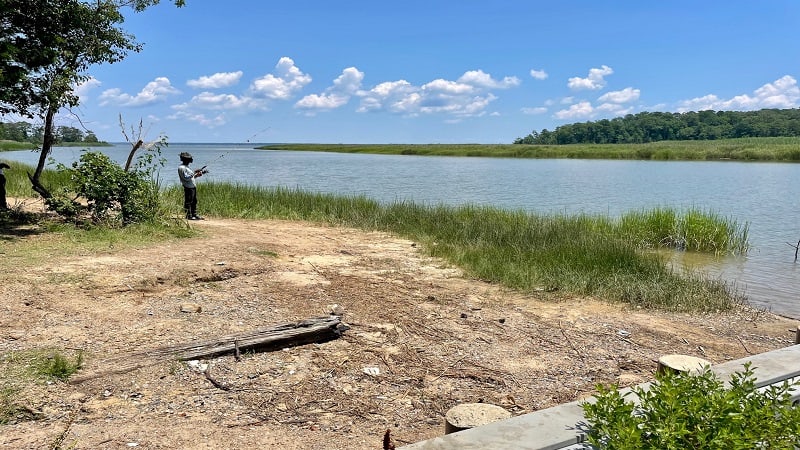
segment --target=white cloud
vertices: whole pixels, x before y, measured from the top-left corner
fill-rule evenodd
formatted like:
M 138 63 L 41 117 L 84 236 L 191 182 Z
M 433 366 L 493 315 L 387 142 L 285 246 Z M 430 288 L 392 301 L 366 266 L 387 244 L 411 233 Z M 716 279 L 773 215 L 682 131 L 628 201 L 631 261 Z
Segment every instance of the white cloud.
M 549 108 L 543 107 L 526 107 L 521 109 L 522 113 L 529 115 L 534 115 L 543 114 L 547 112 Z
M 213 89 L 232 86 L 239 82 L 243 74 L 242 70 L 237 72 L 218 73 L 208 76 L 202 76 L 197 79 L 187 81 L 187 86 L 198 89 Z
M 383 111 L 410 116 L 425 114 L 445 114 L 458 117 L 471 117 L 484 115 L 489 104 L 498 98 L 489 91 L 493 89 L 505 89 L 520 85 L 520 80 L 515 77 L 506 77 L 501 80 L 497 80 L 480 70 L 466 72 L 457 80 L 436 79 L 420 86 L 414 86 L 405 80 L 401 80 L 381 83 L 369 90 L 357 93 L 362 99 L 357 112 Z
M 191 122 L 195 122 L 205 127 L 210 128 L 225 125 L 227 121 L 223 113 L 213 117 L 208 117 L 204 114 L 196 114 L 180 111 L 168 117 L 168 119 L 181 120 L 187 120 Z
M 594 109 L 589 101 L 584 101 L 571 105 L 567 110 L 561 110 L 555 113 L 554 116 L 559 119 L 567 119 L 572 120 L 592 117 L 594 114 Z
M 352 94 L 356 93 L 360 88 L 365 74 L 354 67 L 350 67 L 343 70 L 342 74 L 334 81 L 334 85 L 332 89 L 337 92 Z
M 171 106 L 173 109 L 185 111 L 194 108 L 212 110 L 238 110 L 265 109 L 266 106 L 263 100 L 256 99 L 244 96 L 238 96 L 231 94 L 216 94 L 209 92 L 203 92 L 191 98 L 189 102 Z
M 535 79 L 539 80 L 543 80 L 547 78 L 548 78 L 548 74 L 543 70 L 530 69 L 530 76 Z
M 786 75 L 772 83 L 768 83 L 755 90 L 752 95 L 742 94 L 726 100 L 712 94 L 679 102 L 677 112 L 709 110 L 754 110 L 766 108 L 788 109 L 800 106 L 800 88 L 798 88 L 796 78 Z
M 303 73 L 300 69 L 296 67 L 293 60 L 287 57 L 281 57 L 275 68 L 274 74 L 268 74 L 253 81 L 251 85 L 251 89 L 255 96 L 279 100 L 286 100 L 290 98 L 305 86 L 311 82 L 311 76 Z
M 598 90 L 603 88 L 606 84 L 604 77 L 613 74 L 613 69 L 603 64 L 600 68 L 594 68 L 590 69 L 589 74 L 587 78 L 573 77 L 568 79 L 568 87 L 573 90 Z
M 172 86 L 169 79 L 165 77 L 159 77 L 148 83 L 137 95 L 131 95 L 123 92 L 117 88 L 107 90 L 102 93 L 99 98 L 99 104 L 102 106 L 110 105 L 127 106 L 144 106 L 158 103 L 166 99 L 167 96 L 181 92 Z
M 334 80 L 332 85 L 322 94 L 313 94 L 305 96 L 295 104 L 295 108 L 306 110 L 308 114 L 312 114 L 316 111 L 321 110 L 330 110 L 338 108 L 348 103 L 352 95 L 358 93 L 361 87 L 361 83 L 365 74 L 354 67 L 350 67 L 343 70 L 341 75 Z
M 520 80 L 516 77 L 504 77 L 503 80 L 495 80 L 488 74 L 480 70 L 478 70 L 465 72 L 457 81 L 464 84 L 475 86 L 480 88 L 495 89 L 505 89 L 518 86 L 520 84 Z
M 308 95 L 298 101 L 295 105 L 296 108 L 311 110 L 331 110 L 343 106 L 348 102 L 350 97 L 333 93 L 335 94 L 314 94 Z
M 605 115 L 618 116 L 623 116 L 627 114 L 632 113 L 635 109 L 631 106 L 624 106 L 618 103 L 604 103 L 594 108 L 594 111 L 604 113 Z
M 86 80 L 78 85 L 73 89 L 73 93 L 78 96 L 81 103 L 85 103 L 88 99 L 89 91 L 95 88 L 100 86 L 102 83 L 94 77 L 91 77 L 87 80 Z
M 441 79 L 436 79 L 422 86 L 422 90 L 426 91 L 435 95 L 459 95 L 470 94 L 476 90 L 473 85 Z
M 620 104 L 623 103 L 627 103 L 638 100 L 640 96 L 640 90 L 629 87 L 619 91 L 614 91 L 606 93 L 599 97 L 598 100 L 602 102 L 607 102 Z

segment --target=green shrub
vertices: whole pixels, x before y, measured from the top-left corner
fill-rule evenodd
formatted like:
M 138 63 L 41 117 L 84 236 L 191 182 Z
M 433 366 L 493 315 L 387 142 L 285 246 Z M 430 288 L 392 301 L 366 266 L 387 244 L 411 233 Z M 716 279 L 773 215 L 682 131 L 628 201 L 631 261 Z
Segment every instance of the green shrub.
M 163 166 L 163 161 L 160 157 L 160 145 L 167 145 L 163 142 L 149 148 L 138 158 L 136 163 L 129 171 L 114 162 L 106 154 L 85 150 L 80 158 L 69 167 L 59 164 L 58 171 L 67 173 L 69 181 L 46 200 L 48 207 L 63 216 L 73 220 L 80 218 L 84 213 L 88 213 L 93 223 L 111 223 L 120 221 L 124 224 L 151 221 L 160 215 L 160 196 L 158 183 L 153 176 L 159 164 Z
M 607 387 L 599 386 L 595 402 L 586 402 L 582 406 L 590 427 L 589 442 L 600 449 L 626 450 L 631 449 L 702 449 L 747 450 L 760 448 L 779 449 L 799 448 L 800 442 L 800 409 L 792 405 L 790 391 L 793 385 L 786 382 L 756 390 L 754 371 L 747 363 L 743 371 L 734 373 L 728 387 L 709 370 L 697 375 L 665 373 L 657 376 L 657 380 L 647 389 L 636 387 L 631 392 L 640 398 L 638 406 L 619 392 L 616 386 Z

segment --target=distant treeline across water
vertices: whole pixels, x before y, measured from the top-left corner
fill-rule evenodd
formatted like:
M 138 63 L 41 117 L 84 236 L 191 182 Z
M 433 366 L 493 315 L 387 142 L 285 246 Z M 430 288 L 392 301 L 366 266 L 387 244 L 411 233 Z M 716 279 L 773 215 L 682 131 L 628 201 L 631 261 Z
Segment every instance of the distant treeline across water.
M 754 137 L 800 137 L 800 109 L 763 109 L 756 111 L 706 111 L 677 113 L 659 112 L 644 112 L 611 119 L 563 125 L 552 131 L 546 129 L 535 131 L 524 137 L 515 139 L 514 144 L 538 144 L 553 145 L 576 144 L 598 144 L 643 143 L 673 140 L 711 140 Z

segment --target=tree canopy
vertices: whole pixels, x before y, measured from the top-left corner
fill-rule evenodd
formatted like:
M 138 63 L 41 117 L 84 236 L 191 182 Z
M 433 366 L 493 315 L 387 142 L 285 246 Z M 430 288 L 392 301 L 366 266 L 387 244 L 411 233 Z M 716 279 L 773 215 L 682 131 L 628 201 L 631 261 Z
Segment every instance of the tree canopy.
M 53 118 L 61 108 L 76 106 L 79 100 L 73 89 L 88 78 L 87 69 L 95 64 L 112 63 L 122 60 L 130 51 L 139 52 L 143 47 L 120 26 L 124 20 L 121 9 L 127 6 L 138 12 L 161 1 L 159 0 L 0 0 L 0 114 L 12 113 L 24 116 L 41 118 L 44 124 L 41 153 L 36 172 L 30 176 L 34 189 L 44 197 L 49 197 L 49 192 L 37 182 L 55 140 Z M 174 0 L 175 6 L 184 6 L 184 0 Z
M 644 143 L 671 140 L 708 140 L 749 137 L 791 137 L 800 136 L 800 109 L 763 109 L 756 111 L 705 111 L 678 113 L 656 112 L 644 112 L 613 119 L 571 124 L 560 126 L 553 131 L 545 129 L 540 132 L 534 131 L 525 137 L 516 139 L 514 144 L 591 144 Z

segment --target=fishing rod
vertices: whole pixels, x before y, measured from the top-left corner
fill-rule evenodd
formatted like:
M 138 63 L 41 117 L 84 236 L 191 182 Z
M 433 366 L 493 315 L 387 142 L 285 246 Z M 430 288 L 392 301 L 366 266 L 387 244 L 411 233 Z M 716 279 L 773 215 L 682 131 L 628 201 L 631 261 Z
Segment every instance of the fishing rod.
M 230 153 L 230 150 L 228 151 L 220 154 L 215 158 L 203 166 L 199 169 L 195 170 L 195 174 L 200 175 L 209 173 L 208 166 L 213 164 L 225 157 L 226 155 Z

